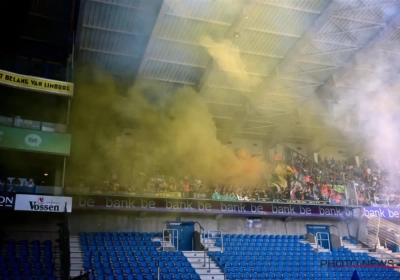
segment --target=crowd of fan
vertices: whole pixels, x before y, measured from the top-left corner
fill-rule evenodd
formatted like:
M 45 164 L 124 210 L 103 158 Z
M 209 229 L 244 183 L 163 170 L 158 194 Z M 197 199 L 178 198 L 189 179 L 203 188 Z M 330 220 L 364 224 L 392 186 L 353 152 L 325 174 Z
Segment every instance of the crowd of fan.
M 389 181 L 389 172 L 381 168 L 375 160 L 365 157 L 362 158 L 358 167 L 346 161 L 319 157 L 318 159 L 319 165 L 305 158 L 298 156 L 294 156 L 290 165 L 294 173 L 298 175 L 298 178 L 304 185 L 312 187 L 316 199 L 324 199 L 328 198 L 331 202 L 335 200 L 339 202 L 341 198 L 344 198 L 344 186 L 354 184 L 357 194 L 357 201 L 359 205 L 367 206 L 376 205 L 398 205 L 400 202 L 400 192 Z M 392 168 L 392 180 L 396 175 L 400 181 L 399 172 Z M 298 188 L 295 183 L 292 189 Z M 354 203 L 354 201 L 348 203 Z
M 346 161 L 318 157 L 318 164 L 313 161 L 299 155 L 295 155 L 288 161 L 277 163 L 285 169 L 284 176 L 287 184 L 281 184 L 278 179 L 274 184 L 270 180 L 256 186 L 233 185 L 205 183 L 200 180 L 186 176 L 179 180 L 169 176 L 148 177 L 143 174 L 137 176 L 129 183 L 123 183 L 119 181 L 117 176 L 113 175 L 111 179 L 104 180 L 101 184 L 87 183 L 84 177 L 81 177 L 79 187 L 84 188 L 90 186 L 90 193 L 126 193 L 147 195 L 154 194 L 182 197 L 188 197 L 190 193 L 203 193 L 205 198 L 211 197 L 218 200 L 241 200 L 248 201 L 255 200 L 262 201 L 285 200 L 303 200 L 326 201 L 330 203 L 349 203 L 353 204 L 357 201 L 346 202 L 345 187 L 352 181 L 356 187 L 358 204 L 363 206 L 380 205 L 399 205 L 400 192 L 389 186 L 388 173 L 380 168 L 377 163 L 371 159 L 363 158 L 358 167 Z M 269 176 L 277 176 L 275 173 Z

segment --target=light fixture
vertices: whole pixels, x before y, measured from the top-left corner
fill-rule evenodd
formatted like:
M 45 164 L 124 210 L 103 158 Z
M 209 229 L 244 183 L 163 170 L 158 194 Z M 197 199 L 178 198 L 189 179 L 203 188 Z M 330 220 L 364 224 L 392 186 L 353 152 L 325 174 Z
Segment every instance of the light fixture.
M 234 38 L 236 38 L 240 37 L 240 34 L 238 32 L 234 32 Z
M 48 176 L 48 173 L 44 173 L 44 176 Z

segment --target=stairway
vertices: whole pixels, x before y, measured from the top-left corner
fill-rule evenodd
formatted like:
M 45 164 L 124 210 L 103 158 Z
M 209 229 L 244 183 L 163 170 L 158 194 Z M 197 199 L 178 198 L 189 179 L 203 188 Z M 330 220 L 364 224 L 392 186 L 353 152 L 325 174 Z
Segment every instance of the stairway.
M 207 254 L 207 252 L 201 251 L 183 251 L 184 256 L 188 259 L 192 266 L 200 277 L 201 280 L 225 280 L 225 275 L 217 265 Z
M 161 246 L 156 248 L 159 250 L 162 251 L 176 251 L 176 247 L 169 241 L 166 241 L 164 240 L 160 237 L 154 237 L 150 239 L 152 240 L 150 241 L 155 242 L 160 242 Z
M 222 251 L 222 248 L 220 247 L 215 246 L 216 240 L 221 238 L 212 238 L 214 237 L 204 238 L 202 236 L 201 240 L 201 244 L 205 247 L 207 251 Z
M 80 239 L 78 235 L 71 235 L 70 238 L 70 258 L 71 264 L 70 277 L 74 277 L 78 276 L 82 273 L 84 272 L 84 265 L 83 252 L 81 248 Z
M 319 246 L 315 243 L 310 242 L 312 241 L 306 240 L 300 240 L 300 243 L 306 244 L 310 244 L 313 249 L 313 251 L 320 252 L 331 252 L 331 250 L 323 248 Z

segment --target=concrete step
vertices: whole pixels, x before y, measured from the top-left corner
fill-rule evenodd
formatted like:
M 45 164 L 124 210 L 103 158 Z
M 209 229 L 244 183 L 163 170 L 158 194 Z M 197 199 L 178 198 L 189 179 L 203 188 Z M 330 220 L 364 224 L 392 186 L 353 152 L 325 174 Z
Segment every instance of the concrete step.
M 189 257 L 204 257 L 205 254 L 207 258 L 207 252 L 201 251 L 184 251 L 182 252 L 184 256 Z
M 83 263 L 81 264 L 75 264 L 71 263 L 71 269 L 78 270 L 83 270 L 84 268 Z
M 81 258 L 85 255 L 81 252 L 75 252 L 70 254 L 71 259 L 74 258 Z
M 83 269 L 71 269 L 70 272 L 70 277 L 76 277 L 80 275 L 81 275 L 81 271 L 83 271 Z
M 199 275 L 201 280 L 224 280 L 225 278 L 224 274 L 216 274 L 212 275 L 208 274 L 202 274 L 204 275 Z
M 70 261 L 72 265 L 72 263 L 76 264 L 80 264 L 83 265 L 84 263 L 84 261 L 82 257 L 80 258 L 71 258 Z
M 220 274 L 224 275 L 223 274 L 220 268 L 210 268 L 210 270 L 207 266 L 206 268 L 198 268 L 194 270 L 200 275 L 207 274 L 215 274 L 220 275 Z
M 222 251 L 222 248 L 221 247 L 211 246 L 212 247 L 208 247 L 208 251 Z
M 191 264 L 193 268 L 197 269 L 198 268 L 208 268 L 219 269 L 219 267 L 212 261 L 209 263 L 208 259 L 206 259 L 206 263 L 204 265 L 204 260 L 201 262 L 196 262 Z
M 82 253 L 82 252 L 81 248 L 75 247 L 70 247 L 70 251 L 71 255 L 73 253 Z
M 356 253 L 368 253 L 369 251 L 369 249 L 367 248 L 365 249 L 351 249 L 351 252 Z
M 319 249 L 315 249 L 314 251 L 321 252 L 329 253 L 332 252 L 328 249 L 322 248 L 317 248 Z

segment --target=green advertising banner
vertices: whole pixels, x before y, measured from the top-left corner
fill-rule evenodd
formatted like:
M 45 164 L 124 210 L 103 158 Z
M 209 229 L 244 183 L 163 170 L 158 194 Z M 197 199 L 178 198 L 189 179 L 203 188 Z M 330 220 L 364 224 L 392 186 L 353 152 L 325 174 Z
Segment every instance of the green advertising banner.
M 5 148 L 29 151 L 34 151 L 39 152 L 56 154 L 63 155 L 70 155 L 71 136 L 70 134 L 47 132 L 42 131 L 25 129 L 2 126 L 0 126 L 0 148 Z

